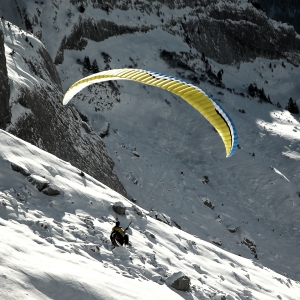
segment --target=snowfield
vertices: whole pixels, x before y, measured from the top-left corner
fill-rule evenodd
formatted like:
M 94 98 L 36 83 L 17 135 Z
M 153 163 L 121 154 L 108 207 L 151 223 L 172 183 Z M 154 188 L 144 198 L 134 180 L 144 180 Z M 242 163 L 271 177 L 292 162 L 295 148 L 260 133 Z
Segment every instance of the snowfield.
M 239 257 L 183 231 L 163 223 L 150 216 L 149 212 L 142 209 L 95 180 L 88 175 L 80 176 L 79 170 L 67 163 L 1 130 L 0 166 L 1 170 L 0 214 L 1 236 L 2 242 L 0 276 L 1 283 L 0 298 L 5 299 L 98 299 L 185 299 L 235 299 L 296 299 L 300 292 L 300 284 L 265 267 L 258 260 Z M 126 208 L 126 216 L 117 216 L 124 228 L 132 220 L 129 233 L 132 246 L 113 249 L 108 238 L 116 216 L 111 206 L 120 201 Z M 41 176 L 61 191 L 59 196 L 47 196 L 27 179 L 34 175 Z M 179 292 L 170 286 L 170 278 L 180 272 L 191 279 L 190 292 Z M 11 168 L 12 163 L 32 175 L 25 176 Z
M 196 79 L 200 88 L 214 97 L 232 118 L 239 134 L 239 147 L 233 157 L 225 159 L 225 150 L 219 136 L 202 116 L 179 98 L 160 89 L 126 81 L 116 81 L 92 86 L 84 90 L 67 105 L 74 105 L 88 120 L 88 124 L 97 134 L 101 134 L 107 150 L 115 163 L 115 171 L 128 192 L 129 199 L 125 198 L 72 165 L 4 131 L 0 131 L 0 232 L 2 244 L 0 248 L 0 299 L 137 299 L 292 300 L 300 299 L 300 218 L 299 162 L 300 158 L 300 117 L 284 109 L 290 96 L 299 104 L 299 68 L 287 62 L 261 58 L 231 66 L 221 65 L 207 57 L 211 70 L 216 74 L 223 69 L 222 87 L 215 84 L 206 75 L 206 67 L 199 53 L 182 41 L 182 37 L 168 33 L 158 27 L 152 30 L 111 37 L 101 42 L 88 40 L 84 50 L 64 50 L 63 63 L 56 65 L 64 91 L 87 73 L 82 63 L 86 55 L 97 62 L 99 69 L 134 67 L 170 75 L 187 81 Z M 44 41 L 16 26 L 23 26 L 14 9 L 4 0 L 1 9 L 7 19 L 16 19 L 16 23 L 8 25 L 5 19 L 0 20 L 0 28 L 4 34 L 7 65 L 11 93 L 10 102 L 13 123 L 32 112 L 16 101 L 22 87 L 33 89 L 37 86 L 51 84 L 49 75 L 41 71 L 43 79 L 33 72 L 25 61 L 34 62 L 38 67 L 41 59 L 37 49 L 45 47 L 54 61 L 62 37 L 81 16 L 77 9 L 72 10 L 72 18 L 66 19 L 67 1 L 60 2 L 60 10 L 56 10 L 59 1 L 26 1 L 31 11 L 40 8 Z M 132 15 L 131 22 L 137 26 L 159 24 L 161 18 L 146 14 L 142 18 L 137 10 L 105 12 L 87 5 L 86 11 L 91 17 L 115 21 L 123 26 Z M 112 249 L 109 237 L 117 217 L 124 228 L 132 221 L 129 232 L 131 247 Z M 249 84 L 255 84 L 270 97 L 272 105 L 248 95 Z M 189 291 L 178 291 L 171 284 L 182 275 L 190 279 Z M 184 65 L 174 66 L 162 53 L 172 53 L 172 57 L 179 56 Z M 166 15 L 183 16 L 186 9 L 170 11 L 166 9 L 160 12 Z M 116 215 L 112 207 L 117 204 L 127 208 L 124 216 Z M 243 0 L 241 5 L 249 5 Z

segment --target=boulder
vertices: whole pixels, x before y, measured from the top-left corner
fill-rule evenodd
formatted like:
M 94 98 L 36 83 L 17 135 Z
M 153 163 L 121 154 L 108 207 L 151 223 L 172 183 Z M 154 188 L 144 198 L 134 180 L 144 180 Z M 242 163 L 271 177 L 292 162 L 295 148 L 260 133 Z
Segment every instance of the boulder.
M 13 170 L 20 173 L 25 176 L 29 176 L 30 174 L 29 170 L 24 166 L 20 164 L 12 162 L 11 161 L 11 166 L 12 170 Z
M 49 196 L 53 196 L 58 195 L 61 193 L 59 188 L 56 186 L 52 184 L 49 184 L 49 185 L 45 187 L 45 188 L 41 191 L 45 194 Z
M 175 273 L 169 277 L 166 281 L 166 284 L 176 289 L 176 290 L 185 291 L 189 291 L 190 287 L 190 278 L 180 271 L 176 273 Z
M 35 186 L 40 192 L 50 184 L 50 182 L 46 179 L 38 175 L 31 175 L 27 177 L 28 181 L 32 183 L 31 184 L 35 185 Z
M 120 215 L 125 215 L 126 209 L 126 208 L 122 202 L 116 202 L 112 207 L 115 213 L 119 214 Z

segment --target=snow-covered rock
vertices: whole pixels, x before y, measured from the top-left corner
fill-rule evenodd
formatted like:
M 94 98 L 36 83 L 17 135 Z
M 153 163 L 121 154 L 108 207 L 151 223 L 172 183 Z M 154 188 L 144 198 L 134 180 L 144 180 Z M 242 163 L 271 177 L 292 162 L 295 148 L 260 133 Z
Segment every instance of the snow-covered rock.
M 115 213 L 119 215 L 125 215 L 126 209 L 126 208 L 122 202 L 118 201 L 119 202 L 114 203 L 112 207 Z
M 180 271 L 173 274 L 169 277 L 167 278 L 166 283 L 167 284 L 171 286 L 177 290 L 184 291 L 189 291 L 190 287 L 190 278 L 184 274 Z

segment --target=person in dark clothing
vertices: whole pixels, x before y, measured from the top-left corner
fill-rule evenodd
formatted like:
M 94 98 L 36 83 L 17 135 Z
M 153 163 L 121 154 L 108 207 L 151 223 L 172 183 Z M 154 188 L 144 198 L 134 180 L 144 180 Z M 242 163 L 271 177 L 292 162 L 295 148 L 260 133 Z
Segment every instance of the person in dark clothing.
M 115 226 L 112 229 L 112 231 L 110 237 L 112 244 L 116 247 L 124 244 L 127 245 L 129 244 L 129 238 L 128 234 L 126 234 L 127 229 L 128 231 L 128 226 L 124 231 L 123 229 L 120 225 L 120 223 L 121 222 L 117 221 Z

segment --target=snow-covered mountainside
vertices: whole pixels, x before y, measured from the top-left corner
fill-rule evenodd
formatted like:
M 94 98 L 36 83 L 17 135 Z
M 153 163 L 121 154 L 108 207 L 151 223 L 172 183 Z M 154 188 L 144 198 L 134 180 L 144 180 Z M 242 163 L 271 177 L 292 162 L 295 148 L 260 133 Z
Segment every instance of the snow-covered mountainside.
M 300 23 L 299 19 L 300 9 L 300 5 L 299 1 L 295 0 L 287 0 L 283 2 L 284 1 L 276 0 L 255 0 L 257 1 L 253 1 L 253 4 L 264 11 L 265 11 L 268 16 L 273 19 L 287 23 L 288 23 L 292 24 L 295 28 L 297 32 L 300 32 Z
M 60 79 L 53 63 L 43 44 L 35 37 L 3 19 L 0 22 L 0 37 L 5 41 L 1 45 L 1 73 L 3 73 L 1 91 L 1 127 L 31 143 L 75 165 L 80 169 L 92 175 L 122 194 L 126 195 L 124 188 L 112 170 L 114 163 L 108 156 L 101 138 L 93 132 L 80 113 L 72 107 L 65 108 L 61 106 L 62 89 Z
M 91 219 L 100 229 L 89 239 L 95 252 L 99 248 L 103 266 L 127 275 L 128 267 L 139 280 L 149 279 L 161 284 L 175 272 L 191 273 L 191 293 L 177 293 L 178 297 L 189 299 L 278 299 L 297 299 L 299 272 L 300 259 L 299 252 L 300 228 L 299 214 L 300 192 L 299 187 L 300 131 L 299 116 L 284 109 L 290 98 L 299 104 L 299 37 L 292 26 L 270 20 L 263 12 L 247 1 L 49 1 L 14 1 L 2 0 L 0 6 L 4 18 L 1 20 L 10 88 L 2 88 L 1 109 L 0 115 L 2 128 L 72 164 L 68 169 L 77 170 L 66 184 L 54 181 L 53 176 L 63 181 L 69 177 L 55 164 L 55 172 L 48 165 L 38 171 L 29 158 L 25 166 L 32 173 L 43 176 L 57 188 L 64 192 L 52 198 L 60 216 L 70 214 L 71 220 L 57 219 L 53 207 L 40 201 L 50 198 L 37 191 L 32 205 L 36 205 L 40 215 L 56 220 L 64 229 L 64 222 L 70 222 L 73 229 L 86 232 L 82 225 Z M 196 85 L 215 98 L 231 117 L 239 133 L 239 148 L 233 157 L 226 159 L 221 139 L 209 124 L 194 109 L 177 97 L 160 89 L 131 82 L 118 81 L 90 86 L 63 108 L 61 104 L 63 94 L 76 80 L 100 70 L 125 67 L 146 69 L 174 76 Z M 131 235 L 134 251 L 127 254 L 135 261 L 135 255 L 145 252 L 144 261 L 150 264 L 134 268 L 126 261 L 115 259 L 106 242 L 115 217 L 110 207 L 114 200 L 124 202 L 128 209 L 126 220 L 121 218 L 123 226 L 132 217 L 134 221 Z M 83 254 L 89 261 L 91 253 L 80 236 L 81 251 L 71 245 L 75 239 L 63 230 L 49 231 L 43 233 L 44 237 L 61 239 L 64 252 L 67 247 L 75 258 Z M 12 217 L 28 234 L 27 244 L 33 242 L 31 217 L 37 209 L 30 205 L 27 217 Z M 235 266 L 233 259 L 242 265 L 247 279 L 257 278 L 251 284 L 239 273 L 224 265 L 224 261 L 214 256 L 226 257 Z M 101 184 L 108 185 L 123 195 L 127 194 L 131 202 L 104 187 L 109 196 L 102 204 L 96 200 L 102 193 Z M 8 187 L 11 180 L 1 188 L 4 198 L 25 189 L 24 185 Z M 201 276 L 207 273 L 202 268 L 216 269 L 222 285 L 216 288 L 216 282 Z M 27 278 L 37 278 L 46 295 L 48 276 L 25 271 Z M 58 276 L 65 286 L 71 279 L 70 274 L 61 272 Z M 166 260 L 159 261 L 148 253 L 150 246 Z M 92 299 L 109 297 L 91 287 Z M 147 210 L 137 218 L 133 203 Z M 8 86 L 5 70 L 1 67 L 3 86 Z M 157 295 L 171 290 L 157 286 Z M 285 295 L 276 290 L 286 286 L 290 289 Z M 85 177 L 78 177 L 84 167 L 89 168 Z M 11 172 L 8 162 L 1 175 Z M 37 86 L 45 89 L 42 97 L 37 97 L 35 93 L 41 93 Z M 46 109 L 40 116 L 41 98 Z M 126 295 L 141 291 L 142 287 L 136 291 L 126 290 Z M 15 155 L 5 148 L 6 157 Z M 54 123 L 52 129 L 45 132 L 49 123 Z M 110 170 L 112 166 L 122 185 Z M 153 242 L 150 231 L 160 242 Z M 132 298 L 143 299 L 140 295 L 132 294 Z M 0 65 L 4 61 L 0 48 Z M 220 270 L 212 261 L 222 264 Z M 26 194 L 22 194 L 25 200 L 31 203 Z M 88 266 L 90 262 L 83 260 L 82 264 Z M 175 299 L 173 294 L 163 298 Z M 167 224 L 157 223 L 153 219 L 160 220 Z M 20 271 L 27 268 L 23 265 L 19 265 Z M 9 114 L 11 122 L 5 126 Z M 86 177 L 94 184 L 85 183 Z M 166 247 L 159 252 L 155 247 Z M 53 293 L 48 298 L 58 298 Z M 22 119 L 22 126 L 15 126 Z M 40 150 L 32 150 L 37 156 Z M 111 158 L 102 156 L 107 152 Z M 149 297 L 158 298 L 149 292 Z M 262 271 L 268 269 L 269 275 Z
M 1 235 L 0 262 L 0 299 L 111 299 L 214 299 L 218 300 L 251 299 L 296 299 L 300 292 L 300 284 L 263 266 L 259 261 L 239 257 L 179 229 L 160 222 L 151 216 L 152 214 L 133 204 L 122 196 L 88 175 L 81 177 L 76 168 L 50 154 L 3 131 L 0 131 L 1 144 L 0 151 L 1 186 L 0 197 L 0 229 Z M 129 233 L 132 246 L 112 249 L 109 240 L 110 230 L 114 225 L 115 215 L 112 205 L 126 207 L 126 214 L 118 217 L 124 228 L 132 220 Z M 183 277 L 189 284 L 189 291 L 178 290 L 171 285 L 178 279 Z M 61 192 L 58 196 L 50 196 L 45 193 L 51 187 Z M 44 189 L 40 186 L 46 182 Z

